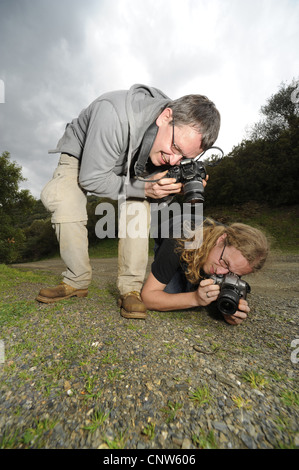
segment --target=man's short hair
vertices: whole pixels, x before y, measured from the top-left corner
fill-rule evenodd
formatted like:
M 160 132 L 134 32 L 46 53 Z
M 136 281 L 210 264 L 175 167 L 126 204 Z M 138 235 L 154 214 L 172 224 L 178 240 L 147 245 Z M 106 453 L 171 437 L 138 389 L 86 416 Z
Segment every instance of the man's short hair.
M 179 126 L 186 125 L 194 127 L 202 136 L 202 149 L 205 150 L 211 147 L 217 139 L 219 132 L 221 119 L 220 114 L 213 102 L 203 95 L 190 94 L 182 97 L 171 102 L 168 107 L 172 109 L 175 125 Z

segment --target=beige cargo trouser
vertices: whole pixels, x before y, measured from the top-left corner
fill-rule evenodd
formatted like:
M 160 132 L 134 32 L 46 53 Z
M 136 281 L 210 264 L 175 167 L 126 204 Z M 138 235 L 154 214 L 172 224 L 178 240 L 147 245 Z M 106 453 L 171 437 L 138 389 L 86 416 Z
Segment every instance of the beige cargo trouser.
M 120 206 L 119 229 L 118 258 L 118 280 L 117 285 L 121 295 L 134 291 L 140 292 L 145 278 L 148 261 L 148 254 L 149 248 L 148 244 L 150 225 L 150 204 L 147 200 L 135 199 L 128 199 Z
M 80 161 L 76 158 L 65 154 L 61 154 L 58 166 L 54 173 L 52 180 L 45 186 L 41 194 L 41 199 L 44 205 L 52 214 L 51 220 L 59 243 L 61 257 L 67 268 L 62 274 L 65 283 L 79 289 L 84 289 L 88 287 L 92 278 L 92 270 L 88 250 L 87 215 L 86 205 L 87 201 L 86 195 L 78 183 L 79 167 Z M 145 200 L 127 200 L 125 204 L 121 204 L 119 226 L 123 234 L 123 228 L 129 226 L 136 217 L 136 209 L 140 208 L 141 218 L 140 224 L 143 230 L 138 235 L 135 231 L 131 237 L 129 232 L 119 240 L 118 250 L 118 274 L 117 285 L 121 295 L 134 291 L 140 291 L 144 281 L 148 260 L 148 237 L 150 222 L 150 204 Z M 143 217 L 146 212 L 146 218 Z

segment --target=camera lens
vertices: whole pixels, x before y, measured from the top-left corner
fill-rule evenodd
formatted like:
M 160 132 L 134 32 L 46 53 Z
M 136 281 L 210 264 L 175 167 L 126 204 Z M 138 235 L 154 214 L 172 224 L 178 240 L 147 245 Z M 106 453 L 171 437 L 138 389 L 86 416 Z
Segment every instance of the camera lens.
M 204 198 L 203 193 L 204 193 L 204 189 L 202 181 L 194 180 L 192 181 L 188 181 L 184 186 L 184 196 L 185 202 L 204 202 Z
M 226 315 L 232 315 L 238 310 L 239 298 L 240 298 L 238 294 L 233 290 L 229 289 L 223 289 L 220 294 L 218 298 L 217 304 L 220 311 L 222 313 Z

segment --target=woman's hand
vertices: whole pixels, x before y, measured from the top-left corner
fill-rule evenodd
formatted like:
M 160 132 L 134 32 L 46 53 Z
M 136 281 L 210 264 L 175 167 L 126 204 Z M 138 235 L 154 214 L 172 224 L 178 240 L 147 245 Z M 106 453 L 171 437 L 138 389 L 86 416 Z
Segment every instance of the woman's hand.
M 240 309 L 234 313 L 236 314 L 230 315 L 223 315 L 224 318 L 226 322 L 232 325 L 237 325 L 241 323 L 247 318 L 247 314 L 251 311 L 246 300 L 242 299 L 240 299 L 238 307 Z
M 213 302 L 213 301 L 217 300 L 220 290 L 220 286 L 214 284 L 212 279 L 206 279 L 201 281 L 199 286 L 196 292 L 199 306 L 206 306 Z M 226 322 L 232 325 L 238 325 L 242 323 L 246 319 L 250 309 L 246 300 L 240 298 L 239 302 L 238 309 L 233 315 L 223 315 Z
M 219 295 L 220 289 L 219 285 L 215 284 L 213 280 L 211 279 L 206 279 L 201 281 L 196 293 L 198 300 L 198 305 L 202 306 L 206 306 L 217 299 L 218 295 Z

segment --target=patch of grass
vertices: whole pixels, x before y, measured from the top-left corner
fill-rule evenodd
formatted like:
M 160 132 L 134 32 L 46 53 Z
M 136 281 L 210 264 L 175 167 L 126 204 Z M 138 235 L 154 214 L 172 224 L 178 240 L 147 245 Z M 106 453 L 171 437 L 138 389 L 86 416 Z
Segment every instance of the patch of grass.
M 167 407 L 162 408 L 161 410 L 167 417 L 166 422 L 167 424 L 173 421 L 175 418 L 178 412 L 182 407 L 183 405 L 180 403 L 179 403 L 168 401 L 167 403 Z
M 120 370 L 116 368 L 117 369 L 108 370 L 107 372 L 107 376 L 110 382 L 114 382 L 115 380 L 120 379 L 124 376 L 124 371 Z
M 100 240 L 100 238 L 96 244 L 92 244 L 89 248 L 89 254 L 91 258 L 112 258 L 117 257 L 118 249 L 118 240 L 117 238 L 113 238 L 109 239 L 108 238 Z
M 25 291 L 28 284 L 34 285 L 43 282 L 47 282 L 52 283 L 56 281 L 56 277 L 39 271 L 34 272 L 30 271 L 24 271 L 0 264 L 0 290 L 2 298 L 0 302 L 0 326 L 4 325 L 8 327 L 17 323 L 19 324 L 20 320 L 29 318 L 34 313 L 37 311 L 38 305 L 34 299 L 30 300 L 20 300 L 19 295 L 19 291 L 24 287 Z
M 0 326 L 4 325 L 8 326 L 15 323 L 16 320 L 20 320 L 20 318 L 31 315 L 32 313 L 36 311 L 36 306 L 34 301 L 16 301 L 12 302 L 0 302 Z
M 0 286 L 1 290 L 4 288 L 9 288 L 13 287 L 22 283 L 32 283 L 32 284 L 44 282 L 53 282 L 53 279 L 57 279 L 53 274 L 37 270 L 36 271 L 24 270 L 19 269 L 9 266 L 0 263 Z M 24 263 L 24 268 L 26 265 Z
M 117 362 L 118 362 L 117 355 L 116 351 L 111 353 L 109 352 L 108 351 L 102 360 L 102 364 L 113 364 Z
M 142 433 L 144 435 L 150 440 L 153 440 L 155 436 L 155 423 L 150 422 L 143 428 Z
M 190 399 L 196 404 L 199 406 L 201 406 L 207 403 L 211 403 L 213 401 L 208 387 L 206 386 L 202 387 L 198 387 L 190 396 Z
M 44 420 L 34 419 L 32 426 L 27 428 L 22 433 L 19 429 L 9 433 L 6 432 L 0 439 L 0 449 L 32 448 L 39 449 L 43 448 L 45 441 L 45 435 L 46 435 L 53 430 L 57 423 L 58 422 L 47 419 Z
M 16 429 L 14 432 L 9 432 L 11 433 L 5 432 L 0 438 L 0 449 L 12 449 L 17 447 L 19 441 L 18 432 Z
M 200 449 L 216 449 L 218 448 L 215 437 L 213 431 L 208 432 L 207 434 L 202 431 L 200 433 L 192 436 L 192 441 L 195 446 Z
M 279 382 L 286 382 L 288 380 L 285 374 L 278 373 L 278 372 L 274 370 L 272 371 L 273 370 L 269 371 L 269 375 L 274 381 Z
M 220 222 L 225 223 L 240 222 L 254 226 L 266 232 L 272 240 L 272 249 L 288 253 L 298 253 L 298 242 L 299 220 L 298 214 L 299 210 L 299 206 L 295 205 L 282 207 L 269 207 L 264 204 L 259 204 L 254 202 L 238 205 L 232 205 L 228 207 L 222 206 L 213 207 L 208 205 L 205 215 L 211 217 Z
M 233 395 L 232 398 L 232 400 L 239 409 L 242 408 L 247 410 L 251 410 L 252 408 L 252 403 L 250 399 L 246 399 L 241 396 L 237 396 Z
M 297 393 L 293 391 L 283 391 L 280 396 L 281 400 L 285 405 L 290 407 L 295 406 L 299 406 L 299 393 Z
M 84 392 L 83 391 L 84 395 L 85 400 L 86 400 L 90 399 L 95 400 L 100 398 L 102 394 L 102 390 L 95 390 L 96 380 L 97 382 L 97 377 L 95 376 L 90 376 L 86 373 L 83 373 L 84 377 L 85 377 Z
M 22 438 L 22 442 L 27 446 L 34 446 L 34 448 L 42 448 L 44 444 L 43 439 L 43 435 L 53 429 L 58 422 L 48 420 L 48 419 L 43 420 L 39 420 L 35 419 L 34 424 L 31 428 L 27 428 L 24 433 Z
M 121 432 L 121 431 L 117 434 L 119 435 L 112 440 L 107 439 L 109 438 L 105 438 L 104 441 L 108 446 L 111 449 L 124 449 L 126 442 L 126 432 L 128 431 Z
M 268 383 L 267 379 L 261 374 L 255 371 L 250 371 L 248 372 L 244 372 L 241 377 L 247 382 L 251 385 L 252 388 L 257 389 L 261 389 L 265 387 Z
M 292 430 L 290 424 L 289 419 L 285 416 L 282 415 L 280 416 L 274 420 L 276 426 L 284 435 L 284 441 L 282 442 L 281 440 L 277 440 L 275 447 L 277 449 L 296 449 L 297 447 L 295 443 L 295 436 L 297 433 L 296 431 Z
M 118 238 L 113 238 L 109 239 L 108 238 L 101 240 L 100 239 L 94 244 L 90 245 L 89 250 L 89 254 L 91 258 L 114 258 L 118 256 Z M 154 249 L 155 241 L 153 238 L 149 238 L 149 255 L 152 256 L 154 255 Z
M 102 426 L 109 416 L 110 412 L 106 413 L 103 410 L 99 409 L 97 411 L 96 409 L 91 417 L 91 424 L 83 427 L 83 429 L 90 431 L 91 433 L 95 432 L 98 428 Z
M 164 346 L 166 350 L 166 354 L 171 354 L 172 350 L 178 347 L 175 343 L 164 343 L 163 346 Z

